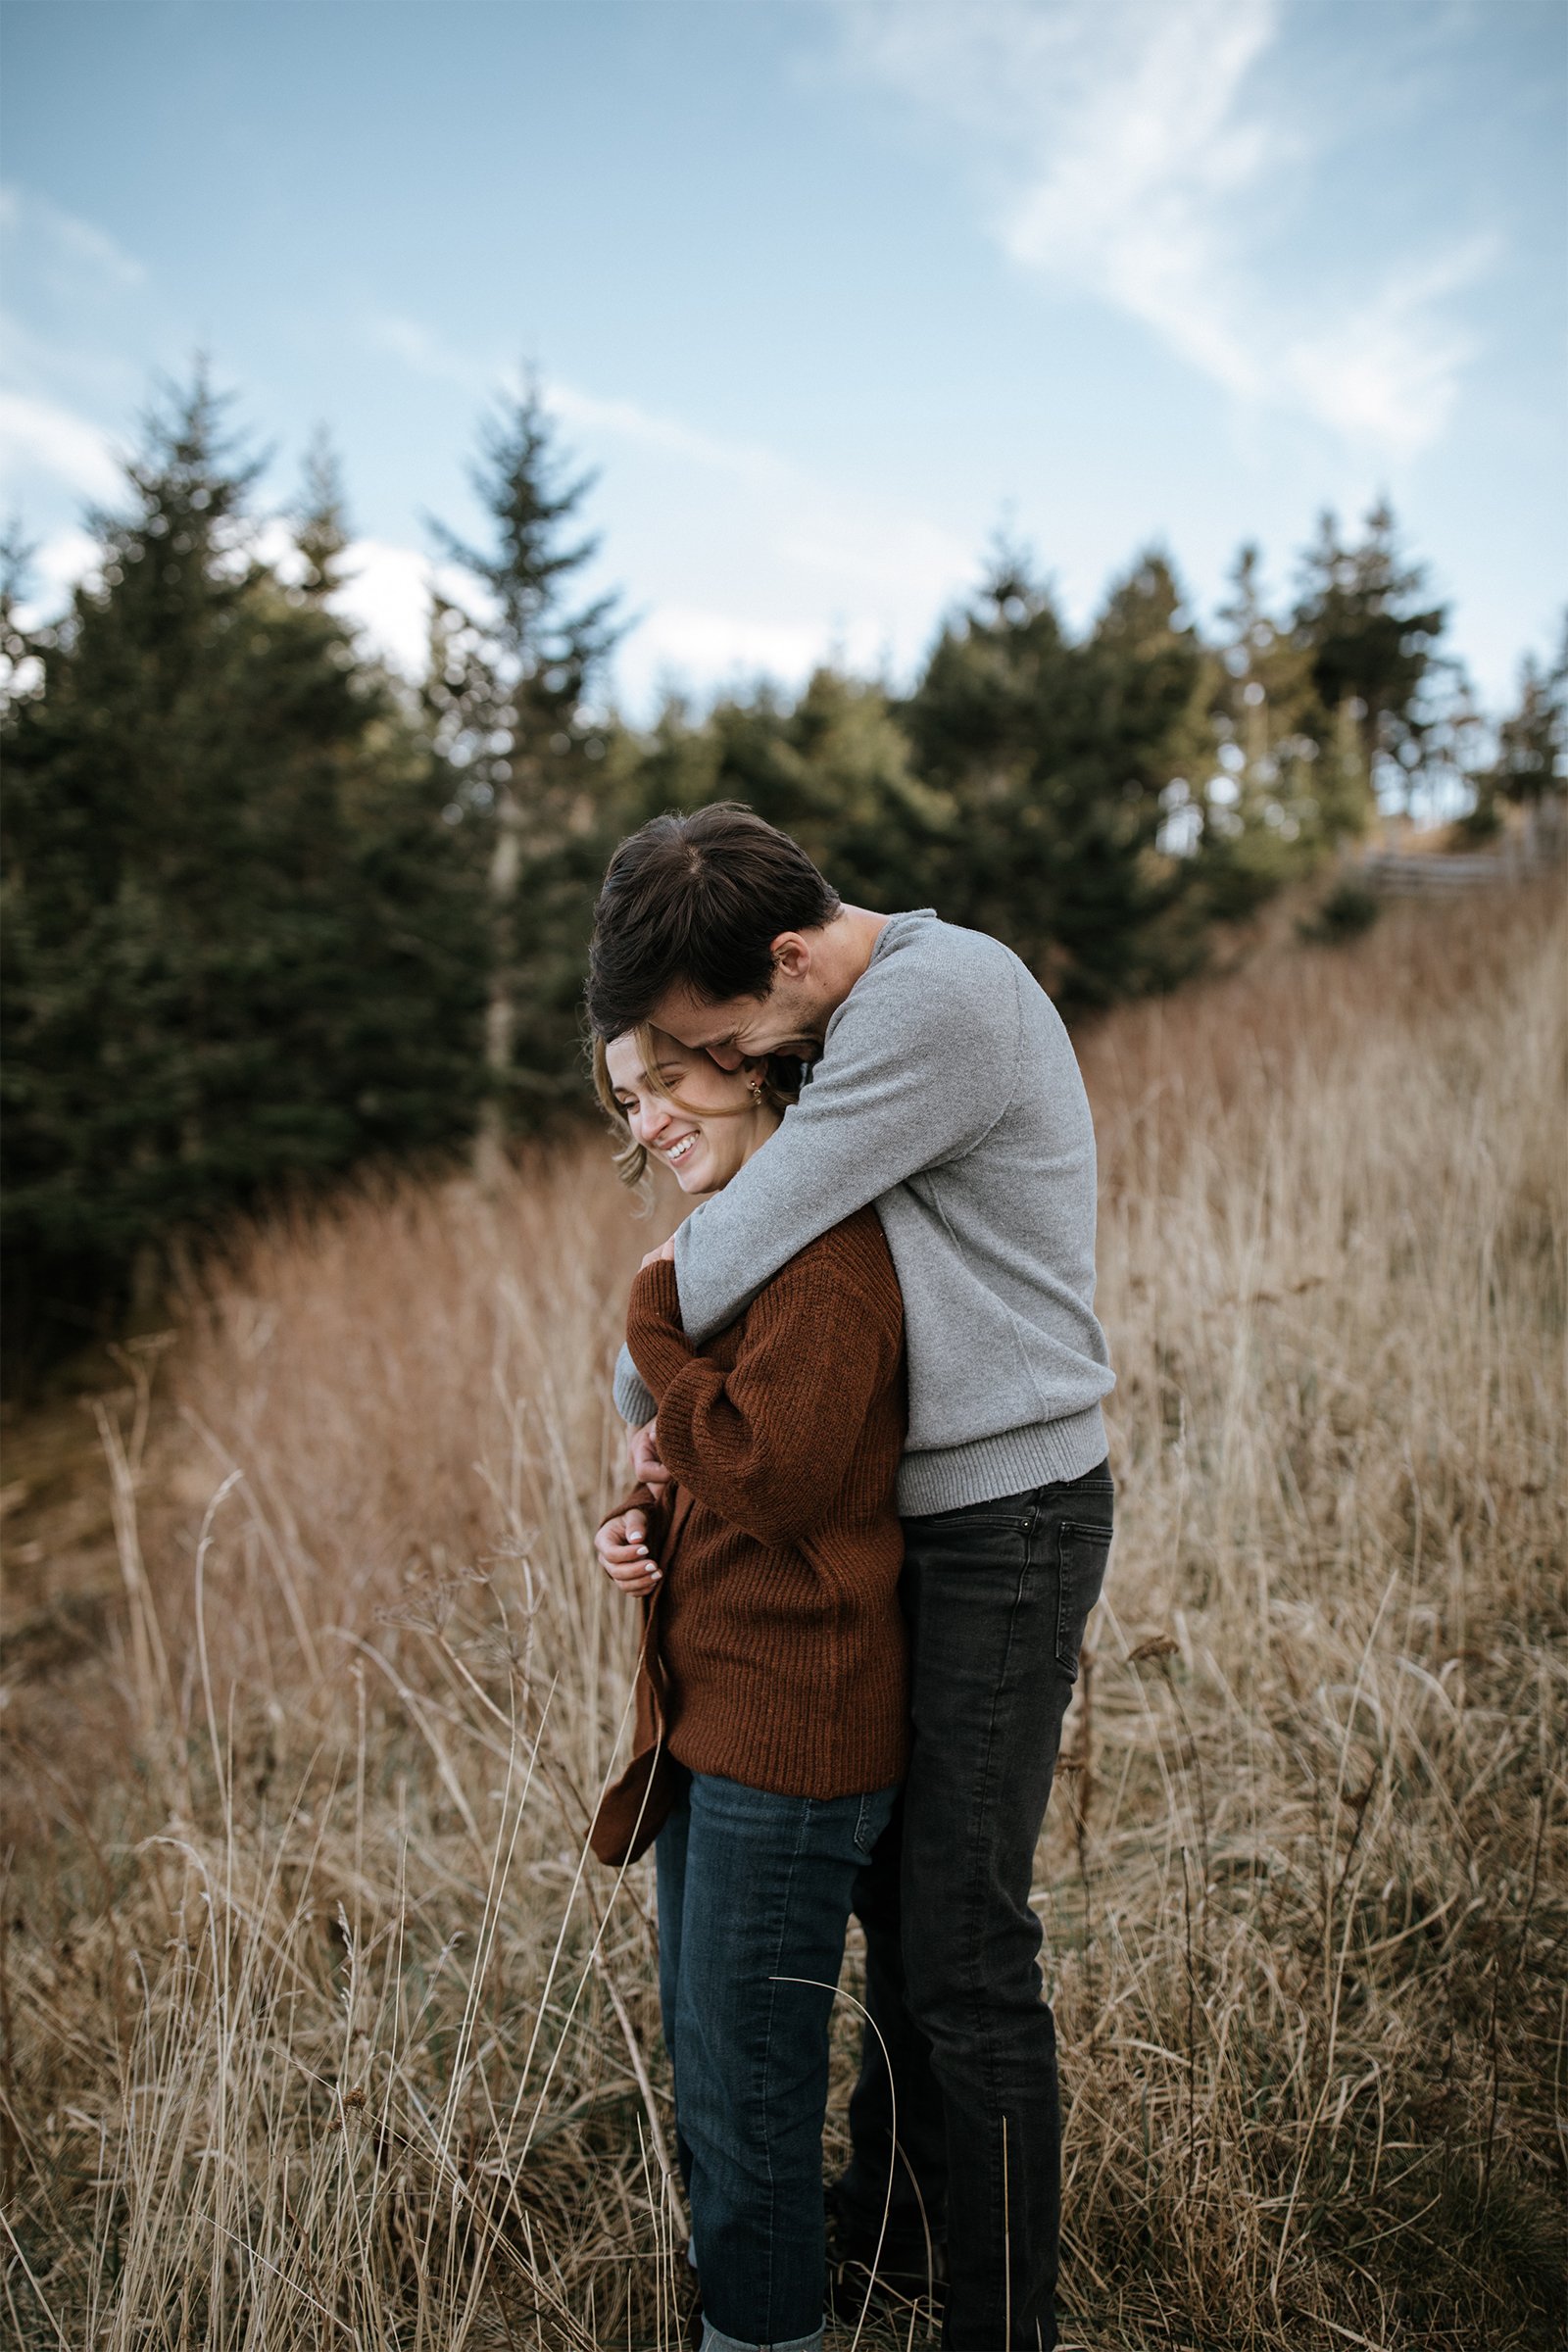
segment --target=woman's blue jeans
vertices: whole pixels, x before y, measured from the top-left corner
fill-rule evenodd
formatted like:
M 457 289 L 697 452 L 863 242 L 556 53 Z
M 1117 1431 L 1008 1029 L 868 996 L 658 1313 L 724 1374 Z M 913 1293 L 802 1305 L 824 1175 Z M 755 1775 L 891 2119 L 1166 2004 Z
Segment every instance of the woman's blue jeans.
M 689 2196 L 709 2345 L 814 2352 L 822 2336 L 825 2274 L 822 2135 L 827 2094 L 829 2021 L 856 1882 L 893 1812 L 894 1789 L 824 1800 L 776 1795 L 718 1776 L 695 1775 L 657 1839 L 662 2025 L 674 2071 L 678 2146 Z

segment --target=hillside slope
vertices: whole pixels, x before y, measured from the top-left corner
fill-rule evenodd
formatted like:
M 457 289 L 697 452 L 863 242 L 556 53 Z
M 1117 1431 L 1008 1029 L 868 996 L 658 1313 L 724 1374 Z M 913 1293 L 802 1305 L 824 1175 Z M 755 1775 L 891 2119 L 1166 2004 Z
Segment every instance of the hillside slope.
M 1110 1015 L 1081 1041 L 1102 1150 L 1101 1300 L 1119 1379 L 1110 1408 L 1119 1531 L 1036 1878 L 1068 2088 L 1066 2341 L 1094 2347 L 1544 2347 L 1561 2341 L 1560 1949 L 1568 1929 L 1568 1676 L 1563 1357 L 1568 1273 L 1565 931 L 1553 894 L 1396 908 L 1352 949 L 1283 947 L 1224 980 Z M 0 1972 L 10 2310 L 25 2340 L 118 2347 L 676 2343 L 681 2271 L 647 1871 L 616 1881 L 582 1859 L 585 1817 L 623 1739 L 634 1628 L 591 1561 L 590 1532 L 618 1473 L 607 1377 L 627 1279 L 648 1240 L 595 1145 L 522 1166 L 500 1197 L 407 1184 L 254 1232 L 206 1287 L 162 1364 L 145 1446 L 118 1399 L 112 1598 L 99 1529 L 93 1624 L 51 1651 L 49 1544 L 23 1507 L 29 1641 L 8 1644 L 8 1868 Z M 842 2095 L 856 2032 L 847 2002 L 835 2066 Z M 931 2341 L 918 2312 L 890 2340 Z

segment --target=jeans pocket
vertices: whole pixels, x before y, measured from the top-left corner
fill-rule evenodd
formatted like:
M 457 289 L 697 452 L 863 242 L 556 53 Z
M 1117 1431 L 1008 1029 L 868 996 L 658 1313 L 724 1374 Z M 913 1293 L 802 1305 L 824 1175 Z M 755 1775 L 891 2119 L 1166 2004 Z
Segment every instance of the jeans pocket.
M 906 1531 L 928 1542 L 949 1542 L 971 1535 L 981 1541 L 999 1531 L 1013 1534 L 1027 1534 L 1033 1522 L 1032 1510 L 1000 1503 L 993 1505 L 965 1505 L 945 1512 L 923 1515 L 906 1522 Z
M 1102 1589 L 1112 1532 L 1110 1525 L 1064 1521 L 1058 1527 L 1058 1592 L 1055 1659 L 1060 1670 L 1075 1680 L 1078 1672 L 1079 1656 L 1088 1618 Z

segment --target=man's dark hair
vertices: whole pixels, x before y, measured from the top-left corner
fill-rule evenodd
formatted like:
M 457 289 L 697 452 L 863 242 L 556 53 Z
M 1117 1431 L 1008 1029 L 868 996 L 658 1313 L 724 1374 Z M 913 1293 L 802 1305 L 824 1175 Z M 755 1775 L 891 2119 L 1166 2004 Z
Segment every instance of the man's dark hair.
M 779 933 L 820 927 L 839 912 L 840 899 L 797 843 L 739 803 L 716 803 L 689 814 L 667 813 L 652 819 L 619 846 L 609 865 L 596 907 L 586 1003 L 593 1030 L 608 1040 L 649 1019 L 669 988 L 681 983 L 707 1003 L 769 994 L 773 978 L 770 943 Z

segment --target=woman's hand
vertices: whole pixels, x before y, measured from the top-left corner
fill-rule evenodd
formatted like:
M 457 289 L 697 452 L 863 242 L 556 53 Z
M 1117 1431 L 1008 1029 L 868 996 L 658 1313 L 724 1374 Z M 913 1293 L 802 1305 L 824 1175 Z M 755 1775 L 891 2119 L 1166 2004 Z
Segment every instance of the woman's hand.
M 655 1591 L 662 1580 L 662 1571 L 649 1555 L 646 1540 L 646 1518 L 643 1510 L 632 1508 L 606 1521 L 596 1533 L 595 1549 L 607 1574 L 622 1592 L 636 1597 Z
M 662 1245 L 643 1256 L 640 1271 L 662 1261 L 673 1262 L 674 1252 L 674 1238 L 672 1234 Z
M 648 1487 L 657 1498 L 670 1482 L 670 1474 L 659 1453 L 657 1422 L 657 1418 L 630 1432 L 628 1438 L 628 1458 L 634 1483 Z

